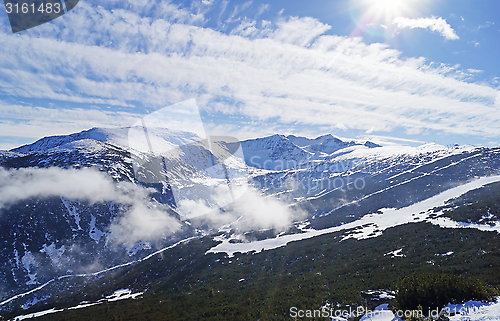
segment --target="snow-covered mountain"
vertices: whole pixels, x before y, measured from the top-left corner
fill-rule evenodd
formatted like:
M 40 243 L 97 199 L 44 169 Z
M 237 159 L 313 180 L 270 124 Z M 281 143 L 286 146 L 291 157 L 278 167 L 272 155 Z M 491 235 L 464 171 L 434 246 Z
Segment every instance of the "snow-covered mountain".
M 314 139 L 295 136 L 274 135 L 240 142 L 222 137 L 206 140 L 192 133 L 158 128 L 148 129 L 146 147 L 137 147 L 144 129 L 135 132 L 136 141 L 131 144 L 130 128 L 104 129 L 94 128 L 77 134 L 42 138 L 35 143 L 0 153 L 1 178 L 0 194 L 12 196 L 0 198 L 0 230 L 9 232 L 0 234 L 2 263 L 0 267 L 0 311 L 16 311 L 21 305 L 26 308 L 54 300 L 72 288 L 82 289 L 75 275 L 89 275 L 88 283 L 98 282 L 90 277 L 94 272 L 145 264 L 156 250 L 177 244 L 181 241 L 216 236 L 204 250 L 207 255 L 227 255 L 280 248 L 294 240 L 303 242 L 316 236 L 339 233 L 341 239 L 360 239 L 380 236 L 387 229 L 414 221 L 430 222 L 431 207 L 420 210 L 416 204 L 448 204 L 452 199 L 487 185 L 473 185 L 477 182 L 495 183 L 490 178 L 500 174 L 500 150 L 495 148 L 479 148 L 468 146 L 449 148 L 434 144 L 412 147 L 393 146 L 383 147 L 370 142 L 364 144 L 343 141 L 328 134 Z M 155 235 L 155 241 L 144 239 L 147 234 L 137 234 L 142 229 L 158 232 L 157 226 L 173 230 Z M 116 231 L 126 231 L 129 243 L 120 245 L 112 237 Z M 64 175 L 81 179 L 63 188 L 54 188 L 54 182 L 65 182 Z M 100 174 L 95 176 L 99 184 L 81 178 L 78 174 L 94 175 L 82 169 L 93 169 Z M 285 223 L 288 234 L 278 239 L 278 228 L 280 220 Z M 147 277 L 135 285 L 142 291 L 153 281 Z M 182 263 L 183 254 L 173 259 L 184 269 L 190 266 Z M 484 228 L 484 218 L 480 217 L 472 228 Z M 44 184 L 31 184 L 38 175 L 44 178 Z M 439 198 L 444 192 L 458 191 L 446 199 Z M 259 227 L 253 223 L 256 219 L 268 224 Z M 69 170 L 60 176 L 54 168 Z M 489 223 L 497 224 L 490 211 Z M 297 220 L 288 213 L 301 214 Z M 88 189 L 95 189 L 97 198 Z M 186 207 L 191 216 L 182 212 Z M 447 207 L 452 210 L 462 204 Z M 240 187 L 247 187 L 239 195 Z M 444 210 L 435 215 L 446 215 Z M 126 288 L 133 286 L 123 281 Z
M 12 149 L 11 152 L 23 152 L 44 151 L 76 141 L 88 139 L 104 142 L 117 146 L 126 148 L 130 145 L 129 138 L 131 127 L 120 127 L 116 128 L 94 128 L 69 135 L 51 136 L 42 138 L 31 144 L 24 145 L 17 148 Z M 164 143 L 170 146 L 178 146 L 187 144 L 201 140 L 196 134 L 186 131 L 172 131 L 165 128 L 147 128 L 151 137 L 158 141 L 158 144 Z
M 355 146 L 360 144 L 353 141 L 345 142 L 335 137 L 330 134 L 326 135 L 320 136 L 314 139 L 311 139 L 303 137 L 299 137 L 292 135 L 286 136 L 289 140 L 298 146 L 309 152 L 314 153 L 332 154 L 337 151 L 348 147 Z M 372 142 L 367 141 L 363 145 L 370 148 L 381 147 L 381 146 Z
M 341 151 L 348 153 L 355 149 L 348 150 L 347 148 L 355 146 L 360 147 L 364 146 L 368 148 L 382 147 L 374 143 L 367 142 L 363 145 L 353 141 L 349 142 L 345 142 L 331 135 L 325 135 L 313 139 L 291 135 L 286 136 L 277 134 L 272 136 L 243 141 L 242 145 L 247 165 L 263 169 L 272 170 L 279 170 L 295 168 L 301 164 L 320 159 L 328 158 L 331 154 Z
M 353 141 L 345 142 L 331 135 L 325 135 L 313 139 L 291 135 L 286 136 L 277 134 L 271 136 L 247 140 L 239 142 L 242 147 L 245 161 L 247 165 L 264 169 L 287 169 L 312 159 L 318 159 L 352 146 L 364 146 L 369 148 L 382 147 L 372 142 L 367 142 L 363 145 Z M 151 127 L 145 130 L 141 127 L 122 127 L 120 128 L 96 128 L 69 135 L 53 136 L 45 137 L 33 143 L 14 148 L 10 152 L 25 153 L 29 152 L 44 151 L 73 142 L 88 139 L 111 144 L 129 150 L 138 150 L 149 151 L 148 143 L 152 152 L 163 153 L 182 146 L 196 144 L 204 139 L 189 131 L 177 131 L 164 128 Z M 149 142 L 137 138 L 137 133 L 142 134 L 144 130 L 147 134 Z M 225 145 L 235 145 L 230 140 Z
M 268 137 L 260 138 L 244 141 L 242 143 L 246 165 L 264 169 L 287 169 L 291 167 L 294 167 L 299 163 L 305 162 L 313 156 L 313 153 L 307 151 L 293 143 L 285 136 L 276 134 Z

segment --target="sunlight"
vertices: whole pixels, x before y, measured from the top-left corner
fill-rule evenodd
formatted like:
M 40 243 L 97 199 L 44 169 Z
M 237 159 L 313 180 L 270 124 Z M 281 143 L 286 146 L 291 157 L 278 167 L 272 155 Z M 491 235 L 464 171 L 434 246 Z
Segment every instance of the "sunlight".
M 420 16 L 422 12 L 421 11 L 426 9 L 429 0 L 353 0 L 350 4 L 350 14 L 352 19 L 356 26 L 349 36 L 354 37 L 367 33 L 373 36 L 386 37 L 387 35 L 388 26 L 392 25 L 394 19 L 400 17 L 411 17 Z
M 368 12 L 376 18 L 384 18 L 387 20 L 403 15 L 408 14 L 415 10 L 416 0 L 365 0 L 364 3 L 368 8 Z

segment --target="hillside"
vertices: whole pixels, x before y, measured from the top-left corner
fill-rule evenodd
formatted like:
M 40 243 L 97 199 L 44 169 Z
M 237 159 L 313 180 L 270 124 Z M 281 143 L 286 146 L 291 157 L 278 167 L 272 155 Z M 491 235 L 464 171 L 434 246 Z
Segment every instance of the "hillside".
M 10 232 L 1 234 L 3 263 L 0 267 L 0 314 L 9 317 L 53 309 L 59 312 L 39 317 L 48 320 L 85 320 L 112 319 L 191 320 L 200 318 L 241 320 L 256 319 L 287 319 L 292 306 L 315 309 L 328 304 L 354 308 L 360 304 L 359 292 L 371 289 L 394 289 L 398 278 L 410 273 L 445 273 L 477 277 L 491 286 L 499 286 L 497 277 L 500 270 L 499 224 L 500 149 L 467 146 L 448 148 L 433 144 L 416 147 L 384 147 L 369 143 L 344 142 L 330 135 L 315 138 L 277 135 L 240 142 L 226 138 L 212 139 L 212 146 L 193 134 L 159 129 L 151 132 L 152 141 L 169 147 L 151 154 L 126 145 L 128 128 L 113 129 L 94 129 L 67 136 L 49 137 L 2 154 L 0 161 L 1 168 L 0 229 Z

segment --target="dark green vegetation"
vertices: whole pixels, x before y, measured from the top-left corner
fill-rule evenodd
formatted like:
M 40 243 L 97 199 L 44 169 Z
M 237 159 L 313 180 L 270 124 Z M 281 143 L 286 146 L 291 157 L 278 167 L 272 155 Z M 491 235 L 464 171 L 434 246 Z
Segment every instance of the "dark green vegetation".
M 449 303 L 456 304 L 472 300 L 487 302 L 494 301 L 495 296 L 499 295 L 498 289 L 489 287 L 478 278 L 470 277 L 466 278 L 451 274 L 415 274 L 398 280 L 397 289 L 396 304 L 398 310 L 422 310 L 426 316 L 430 314 L 426 311 L 431 311 L 436 309 L 440 310 Z
M 444 215 L 456 221 L 461 222 L 469 223 L 490 224 L 494 225 L 494 222 L 499 220 L 500 214 L 500 183 L 494 183 L 479 189 L 471 191 L 452 201 L 447 206 L 438 209 L 444 209 Z
M 316 309 L 328 302 L 346 304 L 359 303 L 359 292 L 363 290 L 384 288 L 395 289 L 397 279 L 413 274 L 449 274 L 477 278 L 488 285 L 500 286 L 500 237 L 497 233 L 466 229 L 443 229 L 428 223 L 414 223 L 388 229 L 379 237 L 360 241 L 349 239 L 341 242 L 340 233 L 329 234 L 298 242 L 293 242 L 282 248 L 257 254 L 238 254 L 231 259 L 222 254 L 205 254 L 206 250 L 216 243 L 207 238 L 198 240 L 177 247 L 149 260 L 94 281 L 65 295 L 61 302 L 50 302 L 46 309 L 53 306 L 66 307 L 74 306 L 84 300 L 95 301 L 101 298 L 82 293 L 100 293 L 111 294 L 114 290 L 125 287 L 132 288 L 139 284 L 149 284 L 142 299 L 117 301 L 78 310 L 68 310 L 38 318 L 41 320 L 288 320 L 290 307 L 295 306 L 299 309 Z M 393 257 L 384 254 L 400 248 L 406 257 Z M 439 255 L 450 251 L 455 253 L 445 256 Z M 37 306 L 38 311 L 45 307 Z

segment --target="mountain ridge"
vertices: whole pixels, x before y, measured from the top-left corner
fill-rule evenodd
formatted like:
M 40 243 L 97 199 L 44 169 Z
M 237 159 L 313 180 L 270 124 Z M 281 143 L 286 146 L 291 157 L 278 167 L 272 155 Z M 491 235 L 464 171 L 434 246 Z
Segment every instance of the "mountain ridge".
M 382 146 L 368 141 L 362 144 L 353 141 L 345 142 L 330 134 L 319 136 L 313 139 L 300 136 L 275 134 L 273 135 L 240 141 L 247 165 L 263 169 L 272 169 L 276 168 L 287 169 L 308 161 L 328 156 L 348 147 L 357 146 L 371 148 L 381 147 Z M 129 131 L 131 127 L 105 128 L 95 128 L 68 135 L 46 136 L 32 143 L 11 149 L 4 153 L 23 153 L 38 152 L 59 147 L 75 142 L 90 139 L 115 145 L 129 150 L 129 135 L 132 135 Z M 148 134 L 154 147 L 160 151 L 165 148 L 159 145 L 165 144 L 174 148 L 202 140 L 195 134 L 184 131 L 172 131 L 160 128 L 148 128 Z M 133 142 L 135 148 L 138 142 Z M 145 140 L 142 144 L 146 144 Z

